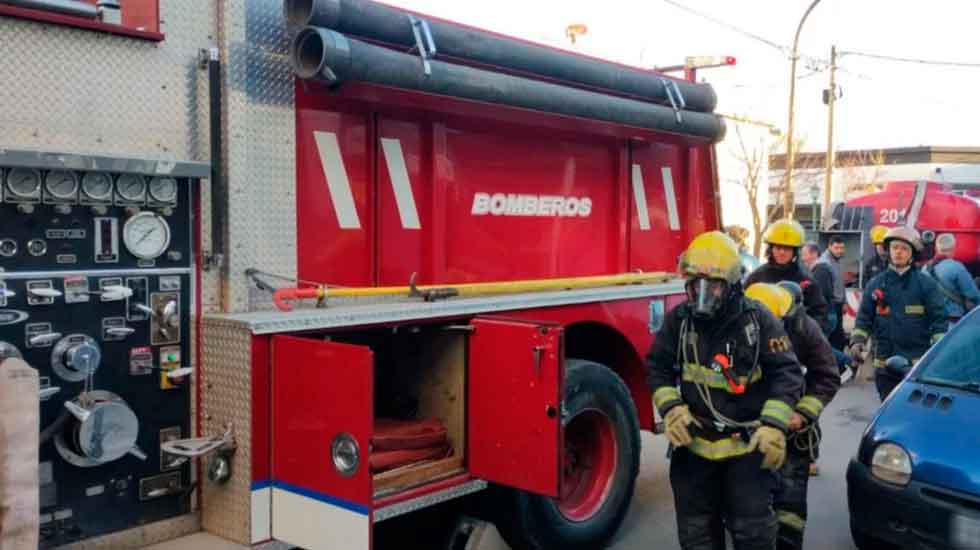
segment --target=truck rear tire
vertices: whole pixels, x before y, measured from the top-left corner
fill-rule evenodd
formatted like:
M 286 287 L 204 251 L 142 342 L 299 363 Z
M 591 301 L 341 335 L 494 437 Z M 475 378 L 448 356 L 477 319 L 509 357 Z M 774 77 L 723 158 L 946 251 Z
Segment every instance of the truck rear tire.
M 601 548 L 615 533 L 621 524 L 632 500 L 639 464 L 640 443 L 637 413 L 628 388 L 617 374 L 601 364 L 577 359 L 568 359 L 565 364 L 564 427 L 565 452 L 561 495 L 556 499 L 514 490 L 509 492 L 510 507 L 505 508 L 507 515 L 500 526 L 503 535 L 515 550 L 542 550 L 557 549 L 580 550 Z

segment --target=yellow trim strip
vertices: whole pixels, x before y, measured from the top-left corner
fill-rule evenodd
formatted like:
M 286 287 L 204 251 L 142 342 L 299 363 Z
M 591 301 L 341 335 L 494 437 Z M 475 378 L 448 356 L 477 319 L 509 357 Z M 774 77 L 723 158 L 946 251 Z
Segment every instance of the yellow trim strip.
M 806 395 L 797 404 L 796 409 L 801 411 L 810 417 L 814 419 L 819 417 L 824 407 L 824 403 L 818 398 L 814 396 Z
M 662 410 L 665 405 L 673 401 L 681 401 L 681 395 L 677 388 L 669 386 L 665 386 L 657 389 L 653 396 L 654 403 L 658 410 Z
M 775 399 L 770 399 L 765 402 L 759 417 L 775 423 L 779 426 L 785 428 L 787 427 L 792 416 L 793 410 L 790 406 L 783 402 Z
M 865 331 L 863 330 L 858 328 L 854 328 L 852 331 L 852 337 L 857 336 L 858 336 L 862 337 L 866 339 L 870 335 Z
M 798 531 L 804 531 L 806 521 L 800 516 L 791 512 L 780 510 L 777 513 L 778 522 L 791 528 Z
M 748 444 L 740 437 L 729 437 L 713 441 L 704 439 L 699 437 L 694 437 L 692 443 L 686 447 L 693 453 L 708 460 L 723 460 L 743 455 L 748 453 Z
M 701 365 L 688 363 L 684 365 L 682 373 L 682 381 L 706 385 L 710 388 L 722 390 L 732 393 L 727 380 L 721 372 L 717 372 L 713 369 Z M 754 368 L 750 376 L 739 376 L 736 380 L 741 384 L 746 386 L 756 382 L 762 378 L 762 371 L 758 368 Z

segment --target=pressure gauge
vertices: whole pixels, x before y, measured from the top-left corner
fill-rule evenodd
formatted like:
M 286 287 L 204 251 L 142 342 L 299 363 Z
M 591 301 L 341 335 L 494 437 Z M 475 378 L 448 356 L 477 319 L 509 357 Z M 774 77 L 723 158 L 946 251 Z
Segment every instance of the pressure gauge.
M 43 256 L 47 251 L 47 243 L 42 239 L 31 239 L 27 244 L 27 250 L 29 254 L 36 257 Z
M 131 254 L 137 258 L 150 260 L 158 257 L 166 251 L 170 243 L 171 234 L 169 225 L 164 218 L 152 212 L 141 212 L 130 218 L 125 224 L 123 230 L 123 240 L 126 247 Z
M 109 175 L 103 172 L 88 172 L 83 177 L 81 187 L 83 193 L 88 199 L 101 202 L 110 200 L 112 188 L 112 181 Z
M 169 203 L 176 202 L 177 192 L 177 183 L 175 179 L 168 177 L 155 177 L 150 181 L 149 188 L 149 195 L 155 201 L 163 203 Z
M 33 199 L 38 197 L 41 184 L 40 172 L 38 170 L 26 168 L 14 168 L 7 174 L 7 188 L 11 195 L 16 199 Z
M 134 174 L 121 174 L 116 181 L 116 189 L 118 197 L 125 201 L 130 202 L 141 202 L 145 201 L 146 185 L 145 179 L 142 176 Z
M 48 172 L 44 179 L 44 188 L 46 193 L 51 197 L 60 200 L 71 200 L 75 198 L 79 185 L 78 180 L 74 173 L 66 170 L 53 170 Z
M 0 240 L 0 256 L 7 257 L 12 257 L 16 255 L 18 248 L 17 241 L 9 238 L 4 239 Z

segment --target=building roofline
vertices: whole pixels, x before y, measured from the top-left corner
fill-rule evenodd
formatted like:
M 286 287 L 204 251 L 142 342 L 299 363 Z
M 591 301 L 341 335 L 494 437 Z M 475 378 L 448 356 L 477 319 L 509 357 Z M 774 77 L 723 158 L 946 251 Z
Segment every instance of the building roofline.
M 947 163 L 980 164 L 980 147 L 948 146 L 917 146 L 893 148 L 846 150 L 838 151 L 835 156 L 835 166 L 853 166 L 852 158 L 867 158 L 873 155 L 881 154 L 885 165 L 915 164 L 930 163 Z M 825 166 L 826 152 L 803 152 L 796 155 L 794 163 L 795 167 Z M 786 155 L 782 154 L 770 155 L 769 168 L 775 170 L 785 170 Z

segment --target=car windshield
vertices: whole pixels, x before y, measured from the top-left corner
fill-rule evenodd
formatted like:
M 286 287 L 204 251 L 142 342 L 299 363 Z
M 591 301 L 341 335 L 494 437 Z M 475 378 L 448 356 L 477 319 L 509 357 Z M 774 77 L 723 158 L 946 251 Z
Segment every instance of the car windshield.
M 959 387 L 969 387 L 980 390 L 980 318 L 975 315 L 966 319 L 943 339 L 929 356 L 916 376 L 920 382 L 941 384 Z

